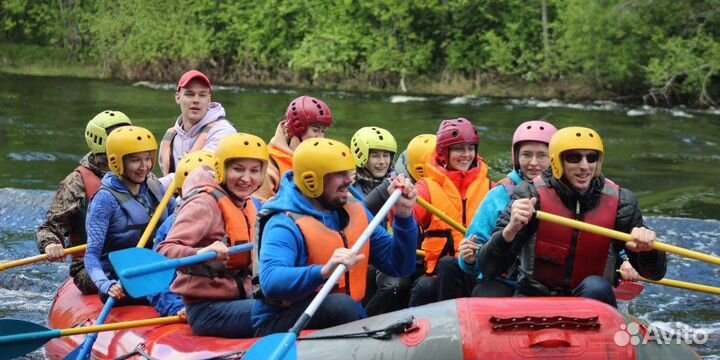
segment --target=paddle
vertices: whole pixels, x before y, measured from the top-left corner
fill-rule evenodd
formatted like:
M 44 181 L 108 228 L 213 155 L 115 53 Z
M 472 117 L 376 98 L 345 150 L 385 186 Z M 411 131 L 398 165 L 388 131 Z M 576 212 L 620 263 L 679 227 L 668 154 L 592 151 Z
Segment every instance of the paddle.
M 110 260 L 119 276 L 125 290 L 129 295 L 136 298 L 157 293 L 167 288 L 173 278 L 176 268 L 204 262 L 213 259 L 217 256 L 217 252 L 209 252 L 178 259 L 170 259 L 149 249 L 141 248 L 130 248 L 110 253 Z M 141 320 L 60 330 L 47 329 L 43 326 L 30 322 L 20 320 L 4 319 L 0 320 L 0 351 L 4 354 L 10 352 L 12 357 L 23 355 L 34 350 L 53 338 L 65 336 L 115 330 L 143 326 L 182 322 L 177 316 L 161 318 Z M 253 244 L 250 243 L 229 247 L 229 255 L 252 250 Z M 78 347 L 65 358 L 75 358 L 82 347 Z M 99 316 L 105 322 L 107 312 Z M 108 309 L 109 313 L 109 309 L 106 305 L 103 310 Z
M 619 285 L 613 289 L 617 300 L 625 301 L 629 301 L 633 300 L 639 296 L 644 290 L 644 285 L 633 282 L 621 281 Z
M 553 222 L 586 231 L 595 233 L 624 241 L 632 241 L 631 235 L 613 230 L 558 216 L 540 211 L 536 211 L 536 215 L 538 219 Z M 656 281 L 640 278 L 640 281 L 661 285 L 702 292 L 713 294 L 720 294 L 720 288 L 699 284 L 669 279 L 663 279 Z M 418 197 L 418 203 L 426 209 L 457 230 L 464 234 L 466 233 L 466 229 L 461 225 L 433 206 L 422 199 Z M 627 285 L 621 292 L 620 296 L 635 298 L 641 293 L 644 287 L 637 283 L 635 287 Z M 686 252 L 714 258 L 708 255 L 656 242 L 656 243 L 664 247 L 679 249 Z M 424 251 L 418 249 L 417 256 L 425 256 Z M 624 239 L 614 237 L 619 236 L 624 237 Z M 661 250 L 663 251 L 674 252 L 669 250 Z M 616 288 L 616 295 L 619 293 Z M 626 281 L 625 284 L 631 284 Z
M 345 265 L 343 264 L 337 266 L 333 272 L 304 312 L 298 319 L 288 333 L 278 333 L 264 337 L 250 348 L 243 358 L 245 360 L 289 360 L 297 358 L 295 342 L 302 329 L 305 327 L 324 300 L 347 269 Z M 392 193 L 387 201 L 381 208 L 350 250 L 357 255 L 359 251 L 366 244 L 370 236 L 375 229 L 383 220 L 400 197 L 403 190 L 398 188 Z
M 590 224 L 541 211 L 536 211 L 536 217 L 540 220 L 551 222 L 557 224 L 567 226 L 582 231 L 589 232 L 614 239 L 626 242 L 633 241 L 632 236 L 629 234 L 595 225 Z M 710 255 L 655 241 L 653 244 L 653 249 L 666 252 L 716 265 L 720 265 L 720 258 Z
M 463 234 L 467 233 L 467 229 L 462 225 L 456 221 L 440 210 L 436 208 L 432 205 L 420 197 L 418 197 L 417 203 L 437 217 L 444 221 L 444 222 Z
M 53 338 L 83 334 L 118 330 L 144 326 L 161 325 L 186 322 L 178 316 L 171 316 L 152 319 L 135 320 L 110 324 L 81 327 L 76 327 L 64 329 L 51 329 L 35 323 L 27 321 L 12 319 L 0 319 L 0 358 L 13 358 L 22 356 L 42 346 Z
M 109 257 L 114 268 L 126 293 L 135 298 L 156 294 L 169 286 L 173 279 L 177 268 L 200 263 L 215 259 L 218 253 L 212 251 L 183 258 L 170 259 L 154 251 L 143 248 L 130 248 L 111 253 Z M 253 247 L 252 242 L 229 247 L 229 255 L 250 251 Z
M 169 185 L 162 199 L 158 205 L 154 213 L 144 231 L 137 245 L 138 248 L 144 248 L 148 241 L 156 225 L 170 200 L 171 199 L 175 189 L 175 180 L 173 180 Z M 74 358 L 78 360 L 84 360 L 88 358 L 93 345 L 97 337 L 97 333 L 92 333 L 86 337 L 86 338 L 82 345 L 70 353 L 65 359 L 70 359 Z M 116 299 L 109 296 L 98 318 L 95 323 L 97 325 L 102 325 L 105 321 L 116 301 Z
M 12 268 L 17 267 L 34 263 L 48 260 L 50 257 L 46 254 L 42 254 L 34 256 L 10 261 L 4 263 L 0 263 L 0 272 Z M 73 247 L 67 248 L 63 250 L 63 256 L 86 251 L 87 245 L 80 245 Z
M 663 279 L 655 281 L 640 277 L 639 281 L 660 285 L 701 292 L 707 293 L 709 294 L 720 295 L 720 288 L 706 285 L 699 284 L 695 283 L 669 279 Z M 619 269 L 618 272 L 622 272 Z

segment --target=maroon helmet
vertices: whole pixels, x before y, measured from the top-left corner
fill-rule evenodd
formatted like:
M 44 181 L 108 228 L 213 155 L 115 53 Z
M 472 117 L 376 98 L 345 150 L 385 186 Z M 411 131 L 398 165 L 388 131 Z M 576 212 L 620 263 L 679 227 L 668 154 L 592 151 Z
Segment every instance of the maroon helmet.
M 300 137 L 305 134 L 310 126 L 314 124 L 318 124 L 329 128 L 333 123 L 331 111 L 327 105 L 321 100 L 308 96 L 302 96 L 293 100 L 288 106 L 285 117 L 285 122 L 289 136 Z
M 439 129 L 437 133 L 436 154 L 443 165 L 447 164 L 448 160 L 450 146 L 462 144 L 472 144 L 476 146 L 476 153 L 479 140 L 479 135 L 476 128 L 470 121 L 464 118 L 456 118 L 458 119 L 443 120 L 440 125 Z

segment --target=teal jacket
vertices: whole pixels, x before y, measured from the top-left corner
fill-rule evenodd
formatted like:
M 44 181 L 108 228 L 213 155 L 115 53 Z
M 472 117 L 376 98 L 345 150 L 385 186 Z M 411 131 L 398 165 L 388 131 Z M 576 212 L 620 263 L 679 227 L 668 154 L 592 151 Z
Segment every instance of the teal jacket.
M 465 236 L 467 238 L 472 235 L 476 235 L 476 242 L 481 245 L 485 244 L 491 237 L 495 227 L 496 222 L 502 212 L 511 201 L 512 188 L 524 181 L 523 177 L 520 170 L 514 170 L 506 175 L 513 183 L 513 185 L 497 186 L 489 191 L 475 215 Z M 480 281 L 484 276 L 480 271 L 480 265 L 478 261 L 471 265 L 467 264 L 460 255 L 458 258 L 459 265 L 463 271 L 472 274 L 477 275 Z

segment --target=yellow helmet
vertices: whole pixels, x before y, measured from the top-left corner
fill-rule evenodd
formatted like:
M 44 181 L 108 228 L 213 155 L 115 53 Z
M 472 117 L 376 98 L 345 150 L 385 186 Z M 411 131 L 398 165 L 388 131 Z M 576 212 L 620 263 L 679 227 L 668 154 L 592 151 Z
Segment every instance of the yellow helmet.
M 106 152 L 106 146 L 108 134 L 106 129 L 121 125 L 132 125 L 130 120 L 123 112 L 108 110 L 106 110 L 96 115 L 86 126 L 85 135 L 86 142 L 91 152 L 97 154 Z
M 347 145 L 335 140 L 324 138 L 316 138 L 303 141 L 295 150 L 293 158 L 293 162 L 294 182 L 305 196 L 312 198 L 317 198 L 322 195 L 324 188 L 324 176 L 331 173 L 353 170 L 355 169 L 355 163 L 350 150 Z
M 177 191 L 181 191 L 185 181 L 190 172 L 196 168 L 205 165 L 212 167 L 215 165 L 215 157 L 212 152 L 204 150 L 198 150 L 186 154 L 177 166 L 175 173 L 175 183 Z
M 601 137 L 595 130 L 584 127 L 567 127 L 559 130 L 554 134 L 550 141 L 548 150 L 550 155 L 550 159 L 553 176 L 559 180 L 563 174 L 562 157 L 562 153 L 569 150 L 579 150 L 581 149 L 598 151 L 600 156 L 598 162 L 595 172 L 594 177 L 599 177 L 601 172 L 604 148 Z
M 412 139 L 407 146 L 407 170 L 416 182 L 418 180 L 423 176 L 423 171 L 424 163 L 423 159 L 426 154 L 433 151 L 436 148 L 437 136 L 433 134 L 421 134 Z
M 123 159 L 126 155 L 148 151 L 157 151 L 158 147 L 155 137 L 150 131 L 144 128 L 135 126 L 126 126 L 115 129 L 108 135 L 106 147 L 109 167 L 112 172 L 118 176 L 124 175 Z M 152 162 L 154 167 L 155 161 Z
M 231 160 L 241 158 L 255 159 L 259 160 L 263 163 L 262 168 L 262 174 L 264 178 L 269 158 L 268 148 L 264 140 L 257 136 L 245 133 L 239 133 L 225 136 L 219 143 L 215 153 L 215 170 L 216 180 L 218 184 L 222 184 L 226 179 L 226 173 L 225 168 L 228 161 Z

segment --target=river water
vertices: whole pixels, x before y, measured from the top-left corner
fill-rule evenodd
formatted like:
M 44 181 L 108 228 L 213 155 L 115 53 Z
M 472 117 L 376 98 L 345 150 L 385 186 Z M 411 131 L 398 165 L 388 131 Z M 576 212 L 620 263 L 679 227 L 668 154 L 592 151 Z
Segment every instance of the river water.
M 520 122 L 544 117 L 559 127 L 576 125 L 596 128 L 603 138 L 606 150 L 603 170 L 608 177 L 637 194 L 648 223 L 664 242 L 720 256 L 720 186 L 716 180 L 720 173 L 720 111 L 698 111 L 680 108 L 669 110 L 624 106 L 607 102 L 576 104 L 551 101 L 397 95 L 307 91 L 325 100 L 331 108 L 336 122 L 326 136 L 347 142 L 359 127 L 374 125 L 386 128 L 394 134 L 402 149 L 414 135 L 435 132 L 441 119 L 467 117 L 477 126 L 481 136 L 480 151 L 490 166 L 492 179 L 499 180 L 510 168 L 509 149 L 513 131 Z M 172 84 L 143 83 L 134 85 L 122 82 L 77 79 L 12 76 L 0 74 L 0 262 L 37 254 L 34 231 L 42 222 L 57 185 L 75 166 L 87 149 L 82 136 L 86 122 L 101 110 L 110 109 L 123 111 L 138 125 L 149 128 L 159 140 L 179 114 Z M 699 353 L 710 358 L 720 358 L 720 297 L 648 284 L 641 298 L 623 306 L 626 311 L 665 329 L 685 326 L 708 335 L 707 343 L 694 346 Z M 45 324 L 48 310 L 56 289 L 67 275 L 67 265 L 62 263 L 42 263 L 0 272 L 0 318 L 18 318 Z M 223 103 L 229 118 L 240 131 L 253 133 L 269 140 L 289 101 L 305 92 L 282 89 L 264 89 L 215 86 L 213 100 Z M 719 286 L 720 268 L 671 255 L 667 278 Z M 42 352 L 35 352 L 30 357 L 43 358 Z

